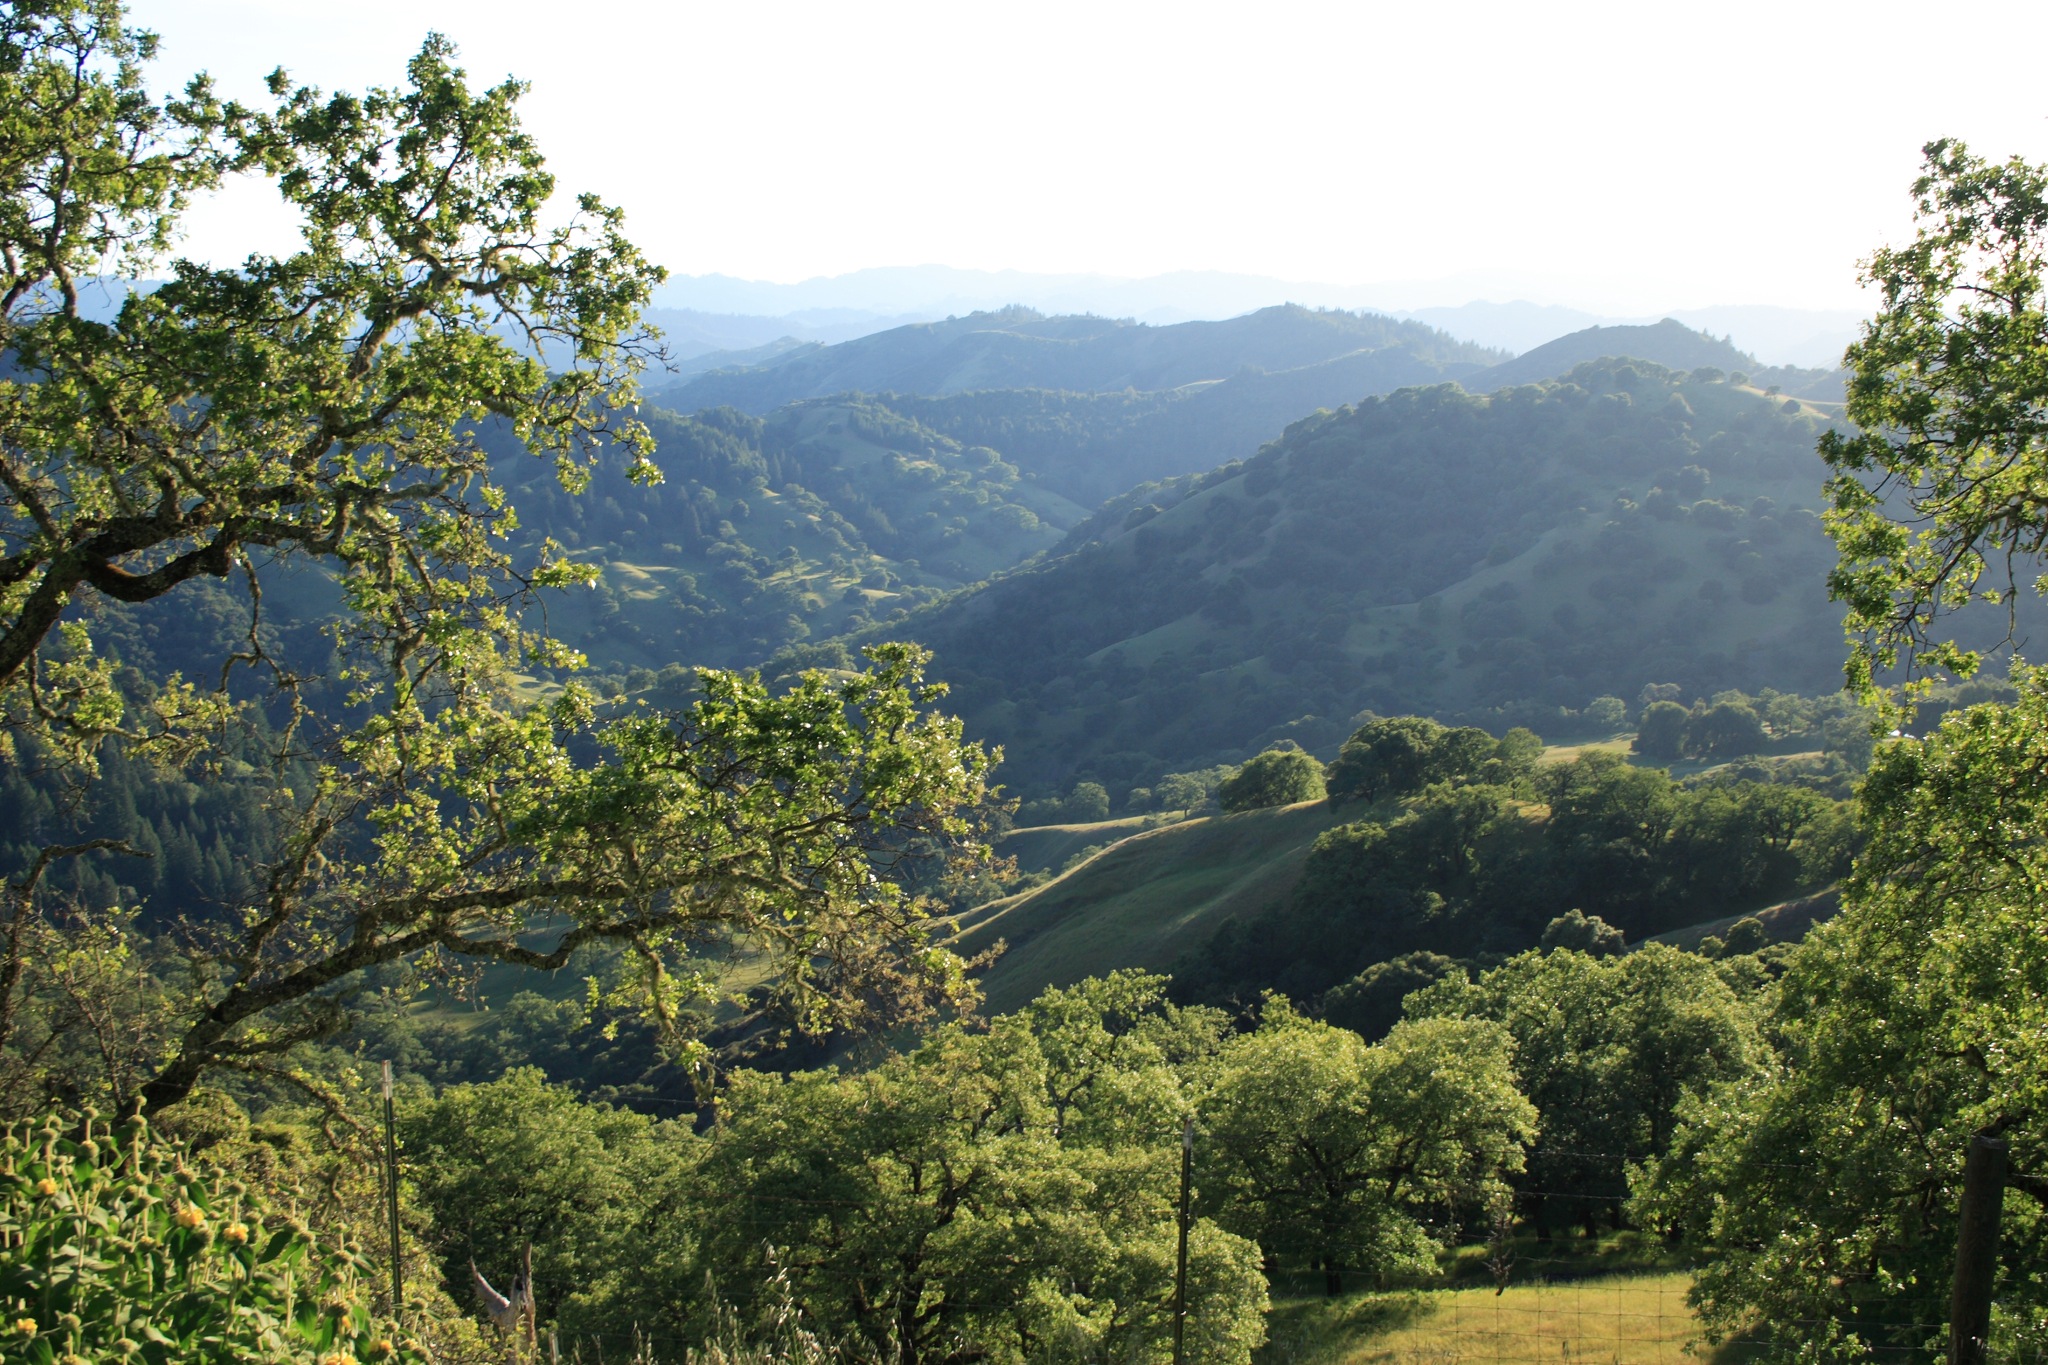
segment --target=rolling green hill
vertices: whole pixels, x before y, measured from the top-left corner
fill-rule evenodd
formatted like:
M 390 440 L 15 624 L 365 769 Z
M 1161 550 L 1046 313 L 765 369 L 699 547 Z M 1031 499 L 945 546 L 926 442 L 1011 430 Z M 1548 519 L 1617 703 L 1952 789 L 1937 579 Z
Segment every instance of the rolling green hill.
M 1629 936 L 1692 945 L 1754 915 L 1770 939 L 1794 939 L 1836 910 L 1839 897 L 1822 889 L 1841 871 L 1851 816 L 1812 781 L 1819 768 L 1746 757 L 1701 769 L 1682 782 L 1657 762 L 1602 743 L 1550 747 L 1507 786 L 1447 782 L 1336 805 L 1322 800 L 1148 827 L 1134 819 L 1017 830 L 1002 845 L 1024 864 L 1050 865 L 1093 849 L 1055 878 L 962 914 L 956 946 L 972 953 L 1007 945 L 981 980 L 993 1010 L 1010 1008 L 1044 989 L 1130 966 L 1175 973 L 1187 998 L 1244 1002 L 1276 987 L 1306 1002 L 1377 962 L 1411 952 L 1467 958 L 1532 947 L 1550 920 L 1581 904 Z M 1768 742 L 1779 749 L 1812 736 L 1788 733 Z M 1797 724 L 1791 710 L 1770 709 L 1783 725 Z
M 1474 397 L 1451 385 L 1407 390 L 1301 420 L 1252 459 L 1125 493 L 1073 529 L 1052 555 L 890 628 L 932 644 L 972 730 L 1006 746 L 1008 782 L 1030 792 L 1093 777 L 1116 793 L 1166 772 L 1238 760 L 1281 735 L 1327 751 L 1363 710 L 1522 719 L 1544 726 L 1599 695 L 1635 696 L 1647 683 L 1676 683 L 1691 697 L 1730 687 L 1826 690 L 1838 676 L 1840 636 L 1822 581 L 1833 552 L 1818 523 L 1820 411 L 1708 376 L 1693 378 L 1647 364 L 1604 361 L 1580 366 L 1564 381 Z
M 1668 318 L 1650 325 L 1596 326 L 1563 336 L 1460 381 L 1472 392 L 1489 392 L 1514 385 L 1540 382 L 1562 374 L 1580 364 L 1609 357 L 1635 357 L 1680 372 L 1712 367 L 1747 376 L 1759 387 L 1776 386 L 1788 395 L 1835 403 L 1842 399 L 1841 372 L 1765 366 L 1733 345 Z
M 1021 307 L 893 329 L 833 346 L 792 351 L 760 364 L 694 376 L 654 394 L 655 401 L 683 412 L 728 405 L 761 415 L 792 401 L 849 392 L 942 395 L 990 389 L 1032 388 L 1080 392 L 1155 391 L 1226 378 L 1244 369 L 1290 370 L 1389 346 L 1439 368 L 1446 377 L 1474 371 L 1500 359 L 1500 355 L 1419 324 L 1379 316 L 1282 305 L 1225 321 L 1191 322 L 1159 327 L 1090 316 L 1047 317 Z
M 606 467 L 583 497 L 564 496 L 548 472 L 509 456 L 498 465 L 530 542 L 549 535 L 604 571 L 595 593 L 566 595 L 549 603 L 550 629 L 610 673 L 682 664 L 749 665 L 814 640 L 849 634 L 1006 571 L 1049 548 L 1107 497 L 1148 480 L 1207 469 L 1272 437 L 1300 413 L 1362 394 L 1474 370 L 1487 353 L 1410 323 L 1285 307 L 1225 323 L 1152 328 L 1094 318 L 1040 318 L 1026 310 L 905 328 L 837 346 L 795 349 L 751 375 L 748 384 L 790 365 L 832 364 L 831 381 L 881 379 L 937 392 L 968 373 L 984 382 L 1161 383 L 1217 374 L 1176 388 L 1098 393 L 993 387 L 944 397 L 800 397 L 757 417 L 730 407 L 647 411 L 665 481 L 642 489 Z M 663 395 L 672 406 L 720 396 L 691 379 Z M 1270 374 L 1256 365 L 1307 362 Z
M 1205 471 L 1253 452 L 1303 415 L 1407 386 L 1439 382 L 1458 368 L 1438 365 L 1401 346 L 1384 346 L 1286 370 L 1240 369 L 1226 378 L 1152 392 L 1084 393 L 1038 389 L 985 390 L 937 397 L 890 394 L 876 401 L 964 443 L 989 445 L 1045 485 L 1091 508 L 1139 484 Z
M 1757 369 L 1757 361 L 1728 342 L 1695 331 L 1669 318 L 1653 325 L 1594 326 L 1555 339 L 1473 376 L 1463 383 L 1471 391 L 1482 392 L 1554 378 L 1585 362 L 1610 357 L 1632 357 L 1684 372 L 1707 366 L 1745 372 Z
M 595 591 L 558 594 L 547 602 L 550 628 L 607 670 L 659 669 L 672 663 L 742 667 L 803 641 L 854 631 L 1004 570 L 1057 542 L 1087 509 L 1027 477 L 987 447 L 972 448 L 876 405 L 845 398 L 793 404 L 762 420 L 725 408 L 690 417 L 648 409 L 664 481 L 651 489 L 632 485 L 614 468 L 601 469 L 583 496 L 563 494 L 549 469 L 509 458 L 499 466 L 528 540 L 549 535 L 604 574 Z
M 1017 1008 L 1050 984 L 1064 985 L 1123 966 L 1163 971 L 1204 942 L 1227 920 L 1257 912 L 1281 901 L 1294 885 L 1316 837 L 1341 819 L 1324 801 L 1281 808 L 1198 818 L 1125 837 L 1061 877 L 1022 894 L 979 907 L 962 917 L 957 947 L 975 953 L 1003 940 L 1008 948 L 982 980 L 991 1013 Z

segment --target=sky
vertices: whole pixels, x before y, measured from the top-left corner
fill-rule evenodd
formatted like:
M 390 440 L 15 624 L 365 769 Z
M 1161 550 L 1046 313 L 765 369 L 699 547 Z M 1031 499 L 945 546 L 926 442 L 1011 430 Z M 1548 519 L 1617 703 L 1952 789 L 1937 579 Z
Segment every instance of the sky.
M 565 192 L 589 190 L 626 208 L 630 235 L 670 271 L 791 283 L 871 267 L 927 264 L 1132 277 L 1204 269 L 1373 287 L 1387 308 L 1523 298 L 1619 315 L 1730 304 L 1860 308 L 1855 263 L 1879 243 L 1907 236 L 1919 146 L 1937 136 L 1960 136 L 1981 154 L 2048 162 L 2048 87 L 1983 54 L 2041 52 L 2048 43 L 2048 3 L 1956 0 L 1940 7 L 1867 1 L 1739 6 L 1551 3 L 1329 4 L 1016 0 L 528 3 L 524 0 L 130 0 L 133 20 L 162 34 L 161 84 L 205 68 L 228 94 L 257 99 L 272 67 L 330 89 L 395 83 L 428 29 L 447 34 L 477 81 L 528 80 L 524 112 Z M 222 263 L 289 241 L 260 186 L 238 186 L 195 214 L 187 253 Z

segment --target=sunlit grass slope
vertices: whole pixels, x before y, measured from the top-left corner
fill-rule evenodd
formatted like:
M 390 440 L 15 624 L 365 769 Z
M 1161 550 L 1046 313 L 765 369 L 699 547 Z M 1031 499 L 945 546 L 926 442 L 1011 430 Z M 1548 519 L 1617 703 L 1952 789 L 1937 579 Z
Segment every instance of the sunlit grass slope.
M 1681 1272 L 1511 1286 L 1499 1295 L 1490 1287 L 1332 1300 L 1298 1299 L 1276 1305 L 1263 1362 L 1313 1362 L 1317 1365 L 1455 1365 L 1465 1361 L 1523 1365 L 1684 1365 L 1700 1358 L 1686 1352 L 1699 1327 L 1685 1297 L 1691 1278 Z
M 1124 966 L 1167 971 L 1180 955 L 1202 943 L 1224 920 L 1276 904 L 1292 888 L 1315 837 L 1344 818 L 1320 801 L 1267 810 L 1200 818 L 1133 835 L 1042 887 L 974 909 L 963 917 L 959 947 L 972 953 L 1004 939 L 1010 947 L 982 981 L 992 1013 L 1017 1008 L 1048 985 L 1066 984 Z
M 1027 872 L 1058 869 L 1093 847 L 1101 850 L 1048 883 L 966 912 L 955 947 L 972 954 L 1003 940 L 1008 949 L 982 979 L 991 1012 L 1022 1006 L 1042 989 L 1127 967 L 1169 971 L 1183 954 L 1200 947 L 1225 921 L 1279 906 L 1291 894 L 1316 836 L 1341 823 L 1394 817 L 1397 808 L 1350 805 L 1334 811 L 1323 801 L 1268 810 L 1199 818 L 1151 829 L 1145 816 L 1087 824 L 1063 824 L 1014 830 L 997 848 Z M 1747 914 L 1759 917 L 1773 940 L 1794 940 L 1837 909 L 1840 897 L 1831 891 L 1774 904 L 1733 904 L 1723 916 L 1657 937 L 1690 948 Z M 1629 753 L 1628 735 L 1548 747 L 1544 763 L 1568 763 L 1591 751 L 1617 753 L 1646 766 L 1652 762 Z M 1545 819 L 1546 808 L 1533 804 L 1524 811 L 1529 819 Z M 1674 772 L 1698 771 L 1707 764 L 1674 766 Z
M 999 842 L 997 853 L 1015 859 L 1020 871 L 1060 870 L 1077 853 L 1123 839 L 1157 825 L 1158 821 L 1143 815 L 1099 822 L 1032 826 L 1014 830 Z

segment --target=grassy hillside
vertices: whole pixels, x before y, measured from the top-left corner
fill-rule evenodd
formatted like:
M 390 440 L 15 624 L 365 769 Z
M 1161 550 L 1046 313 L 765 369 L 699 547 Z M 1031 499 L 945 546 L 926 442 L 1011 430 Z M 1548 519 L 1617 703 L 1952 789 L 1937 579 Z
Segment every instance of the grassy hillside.
M 1120 819 L 1088 823 L 1073 823 L 1032 826 L 1013 830 L 999 841 L 996 852 L 1001 856 L 1015 859 L 1020 872 L 1060 871 L 1077 855 L 1152 829 L 1163 822 L 1152 816 L 1132 816 Z
M 1122 320 L 1082 316 L 1046 317 L 1023 307 L 901 327 L 831 346 L 790 352 L 757 365 L 694 376 L 655 395 L 663 405 L 685 411 L 728 405 L 761 415 L 792 401 L 852 391 L 940 395 L 987 389 L 1026 388 L 1097 392 L 1164 390 L 1227 377 L 1249 366 L 1267 370 L 1290 370 L 1361 351 L 1396 346 L 1430 363 L 1479 367 L 1501 356 L 1419 324 L 1379 316 L 1282 305 L 1228 320 L 1155 327 Z
M 1342 824 L 1395 822 L 1430 805 L 1430 800 L 1384 798 L 1375 804 L 1314 802 L 1154 826 L 1155 816 L 1014 830 L 998 846 L 1026 871 L 1057 871 L 1055 879 L 975 908 L 961 917 L 958 947 L 974 953 L 1003 940 L 1009 949 L 983 977 L 994 1010 L 1013 1008 L 1044 989 L 1125 967 L 1181 972 L 1184 986 L 1199 991 L 1210 976 L 1251 991 L 1276 985 L 1307 1001 L 1329 986 L 1311 971 L 1270 975 L 1295 960 L 1280 944 L 1291 933 L 1333 971 L 1350 951 L 1346 915 L 1401 915 L 1393 894 L 1360 908 L 1343 875 L 1325 881 L 1300 923 L 1295 894 L 1318 836 Z M 1563 884 L 1520 930 L 1480 924 L 1485 915 L 1459 920 L 1461 897 L 1506 913 L 1518 897 L 1544 897 L 1539 884 L 1557 878 L 1563 845 L 1542 853 L 1535 845 L 1558 830 L 1541 798 L 1527 791 L 1507 802 L 1502 816 L 1530 837 L 1511 842 L 1475 814 L 1484 801 L 1464 806 L 1459 858 L 1440 851 L 1430 861 L 1441 871 L 1480 849 L 1510 868 L 1477 892 L 1452 877 L 1426 916 L 1451 927 L 1423 934 L 1428 950 L 1461 957 L 1480 952 L 1513 952 L 1530 945 L 1549 917 L 1577 904 L 1603 914 L 1634 941 L 1647 937 L 1691 947 L 1747 914 L 1761 919 L 1771 939 L 1795 940 L 1839 906 L 1833 890 L 1782 900 L 1799 885 L 1773 883 L 1733 889 L 1719 881 L 1690 889 L 1679 880 L 1625 891 L 1617 878 L 1595 887 Z M 1664 771 L 1696 780 L 1670 794 L 1741 793 L 1745 781 L 1773 782 L 1767 759 L 1668 764 L 1631 753 L 1625 736 L 1547 746 L 1536 763 L 1536 781 L 1565 776 L 1591 755 L 1669 787 Z M 1726 806 L 1713 816 L 1653 815 L 1663 797 L 1631 787 L 1625 819 L 1684 830 L 1680 842 L 1704 839 L 1710 823 L 1738 829 Z M 1250 965 L 1241 984 L 1216 955 L 1272 948 L 1285 960 Z M 1758 855 L 1735 834 L 1736 844 L 1699 845 L 1695 855 L 1714 865 Z M 1425 875 L 1384 860 L 1369 875 L 1391 893 Z M 1247 943 L 1232 949 L 1216 931 L 1231 920 Z M 1585 825 L 1592 807 L 1581 793 L 1568 819 Z M 1676 843 L 1659 844 L 1651 859 L 1683 856 Z M 1370 958 L 1346 965 L 1340 976 L 1370 964 Z
M 998 1013 L 1021 1006 L 1049 984 L 1065 985 L 1121 966 L 1168 970 L 1185 953 L 1206 941 L 1223 921 L 1276 903 L 1292 888 L 1314 839 L 1340 819 L 1326 803 L 1315 802 L 1274 809 L 1194 819 L 1126 837 L 1060 878 L 1020 895 L 981 906 L 962 917 L 958 947 L 973 953 L 1004 939 L 1009 948 L 982 979 L 990 1011 Z
M 1708 936 L 1721 936 L 1740 919 L 1753 918 L 1759 921 L 1772 942 L 1793 942 L 1800 939 L 1817 924 L 1833 917 L 1841 907 L 1840 888 L 1829 889 L 1759 909 L 1732 914 L 1654 936 L 1653 940 L 1688 949 L 1697 949 Z
M 1419 1362 L 1501 1361 L 1502 1365 L 1670 1365 L 1686 1359 L 1700 1326 L 1686 1300 L 1692 1276 L 1669 1272 L 1544 1283 L 1515 1283 L 1498 1293 L 1492 1286 L 1414 1292 L 1406 1295 L 1364 1295 L 1334 1300 L 1311 1297 L 1277 1298 L 1269 1327 L 1272 1340 L 1258 1358 L 1266 1362 L 1311 1362 L 1315 1365 L 1415 1365 Z M 1737 1351 L 1706 1354 L 1708 1361 L 1741 1359 Z

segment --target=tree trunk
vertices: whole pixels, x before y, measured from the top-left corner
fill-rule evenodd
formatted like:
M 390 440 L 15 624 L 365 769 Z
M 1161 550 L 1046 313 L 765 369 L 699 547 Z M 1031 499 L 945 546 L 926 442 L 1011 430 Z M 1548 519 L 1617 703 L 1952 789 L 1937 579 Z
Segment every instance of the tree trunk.
M 1342 1268 L 1340 1263 L 1335 1257 L 1326 1257 L 1323 1263 L 1326 1297 L 1334 1298 L 1342 1293 Z

